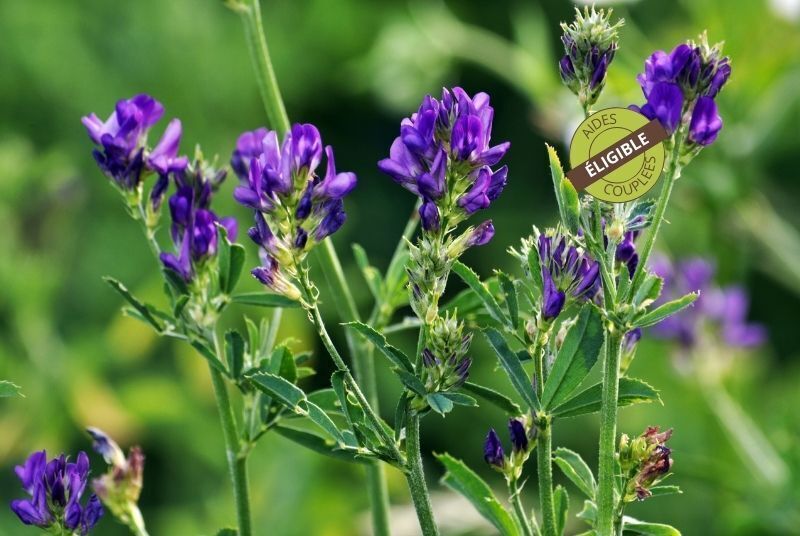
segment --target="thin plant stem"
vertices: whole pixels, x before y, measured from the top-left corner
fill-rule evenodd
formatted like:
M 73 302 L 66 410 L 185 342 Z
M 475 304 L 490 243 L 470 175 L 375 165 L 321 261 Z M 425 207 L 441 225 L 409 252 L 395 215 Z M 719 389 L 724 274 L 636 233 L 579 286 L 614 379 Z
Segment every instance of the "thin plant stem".
M 513 506 L 516 517 L 523 530 L 524 536 L 534 536 L 534 531 L 531 524 L 529 516 L 525 512 L 521 497 L 521 490 L 518 479 L 509 480 L 509 487 L 510 499 Z
M 230 476 L 233 486 L 236 509 L 238 532 L 241 536 L 252 536 L 247 471 L 247 455 L 240 453 L 237 429 L 232 407 L 225 382 L 221 372 L 209 364 L 210 373 L 223 431 L 227 460 Z
M 614 326 L 606 328 L 605 353 L 602 390 L 602 401 L 600 417 L 599 463 L 598 492 L 597 508 L 598 512 L 596 530 L 599 536 L 611 536 L 613 532 L 613 521 L 615 509 L 614 500 L 615 467 L 616 463 L 615 456 L 616 439 L 617 407 L 619 384 L 619 372 L 621 353 L 622 333 Z
M 553 491 L 552 456 L 552 432 L 551 428 L 552 422 L 547 415 L 535 415 L 537 431 L 537 467 L 540 502 L 540 506 L 542 513 L 542 532 L 544 536 L 556 536 L 555 519 L 555 511 Z M 548 333 L 541 330 L 537 336 L 531 351 L 534 361 L 535 386 L 540 397 L 544 391 L 545 380 L 544 369 L 544 340 Z
M 290 125 L 271 60 L 261 17 L 259 0 L 247 0 L 245 4 L 238 2 L 231 4 L 241 15 L 258 85 L 269 123 L 281 136 L 289 130 Z M 346 321 L 358 320 L 359 316 L 352 296 L 344 280 L 339 260 L 330 239 L 326 239 L 317 249 L 319 260 L 333 270 L 325 269 L 328 282 Z M 373 518 L 373 530 L 376 536 L 384 536 L 390 534 L 389 525 L 389 503 L 385 472 L 380 462 L 375 461 L 367 466 L 368 480 L 368 490 Z M 358 377 L 364 386 L 369 400 L 376 412 L 378 407 L 377 391 L 372 356 L 365 355 L 365 346 L 356 344 L 351 333 L 346 333 L 348 348 L 354 361 Z M 352 377 L 348 371 L 347 376 Z
M 420 442 L 420 416 L 414 412 L 407 420 L 406 433 L 406 446 L 407 466 L 406 477 L 423 536 L 437 536 L 439 532 L 436 525 L 424 474 L 424 470 L 422 462 Z

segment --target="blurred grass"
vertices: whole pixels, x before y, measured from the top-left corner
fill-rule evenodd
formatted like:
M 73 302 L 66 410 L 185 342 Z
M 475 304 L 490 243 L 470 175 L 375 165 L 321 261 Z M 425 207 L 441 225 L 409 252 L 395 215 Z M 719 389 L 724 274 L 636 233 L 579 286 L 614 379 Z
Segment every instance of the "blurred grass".
M 111 273 L 145 296 L 158 297 L 160 284 L 147 248 L 93 162 L 79 117 L 93 110 L 105 117 L 117 99 L 146 90 L 184 123 L 184 151 L 200 142 L 205 152 L 227 158 L 239 133 L 264 123 L 238 19 L 215 0 L 113 2 L 42 0 L 0 3 L 0 283 L 0 376 L 22 385 L 25 398 L 0 400 L 0 534 L 27 534 L 4 504 L 21 493 L 11 468 L 35 448 L 53 453 L 90 448 L 80 429 L 90 424 L 107 429 L 123 444 L 140 443 L 148 455 L 142 506 L 153 535 L 211 534 L 233 520 L 221 438 L 205 367 L 189 350 L 154 338 L 145 328 L 119 314 L 120 303 L 99 278 Z M 556 82 L 557 21 L 571 17 L 569 4 L 560 1 L 480 3 L 376 3 L 365 0 L 283 1 L 264 3 L 265 21 L 278 75 L 292 120 L 316 122 L 326 142 L 336 146 L 338 166 L 358 172 L 360 183 L 348 204 L 349 222 L 335 240 L 351 281 L 359 281 L 348 251 L 353 240 L 364 245 L 375 265 L 385 266 L 415 200 L 378 173 L 374 162 L 386 155 L 400 118 L 413 110 L 423 94 L 454 84 L 491 93 L 495 110 L 495 139 L 511 139 L 509 187 L 490 212 L 498 231 L 492 244 L 470 252 L 465 260 L 486 276 L 494 267 L 515 270 L 505 249 L 531 228 L 553 221 L 554 211 L 542 142 L 566 138 L 567 122 L 580 112 Z M 772 342 L 761 352 L 738 360 L 728 384 L 797 473 L 800 390 L 796 338 L 797 284 L 764 253 L 764 244 L 782 250 L 757 224 L 744 233 L 733 209 L 759 195 L 791 229 L 799 226 L 796 158 L 798 152 L 800 41 L 797 22 L 779 17 L 767 2 L 707 0 L 668 3 L 652 0 L 618 6 L 628 22 L 602 105 L 640 100 L 634 78 L 647 54 L 708 29 L 711 39 L 724 39 L 735 69 L 732 81 L 720 100 L 726 123 L 722 137 L 683 174 L 663 244 L 674 255 L 706 253 L 717 258 L 723 282 L 743 282 L 753 295 L 752 319 L 767 324 Z M 648 501 L 630 509 L 634 516 L 673 523 L 686 534 L 788 534 L 796 531 L 800 485 L 767 494 L 755 486 L 691 383 L 675 375 L 665 346 L 647 340 L 632 371 L 662 389 L 665 406 L 625 409 L 620 430 L 635 434 L 650 423 L 674 427 L 675 480 L 685 495 Z M 257 448 L 251 468 L 256 527 L 275 535 L 350 535 L 362 530 L 365 504 L 360 469 L 304 452 L 282 438 L 268 437 Z M 430 451 L 449 451 L 493 479 L 480 460 L 482 440 L 488 426 L 502 427 L 502 415 L 489 408 L 457 411 L 444 422 L 432 416 L 423 423 L 424 443 Z M 595 459 L 596 418 L 567 420 L 556 429 L 556 441 Z M 293 337 L 316 351 L 319 374 L 309 385 L 324 385 L 330 366 L 301 314 L 287 312 L 280 337 Z M 475 344 L 476 375 L 490 385 L 505 386 L 483 345 Z M 389 416 L 400 386 L 380 366 L 383 407 Z M 389 473 L 393 504 L 409 502 L 401 475 Z M 221 213 L 248 217 L 230 199 L 230 182 L 220 197 Z M 125 533 L 107 518 L 98 533 Z M 476 28 L 492 47 L 473 47 Z M 366 308 L 369 295 L 359 282 L 355 294 Z M 432 482 L 440 469 L 428 458 Z

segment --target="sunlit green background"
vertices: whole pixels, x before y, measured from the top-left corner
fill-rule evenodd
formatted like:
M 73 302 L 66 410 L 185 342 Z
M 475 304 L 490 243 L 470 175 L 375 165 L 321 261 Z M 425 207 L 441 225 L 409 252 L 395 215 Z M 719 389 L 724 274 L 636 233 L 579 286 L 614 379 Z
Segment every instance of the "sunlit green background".
M 105 0 L 4 0 L 0 6 L 0 376 L 22 386 L 25 397 L 0 399 L 0 534 L 35 534 L 18 523 L 6 505 L 22 493 L 11 469 L 33 450 L 44 448 L 51 454 L 91 448 L 81 429 L 90 424 L 105 429 L 124 445 L 141 444 L 148 456 L 141 506 L 153 536 L 211 535 L 234 520 L 212 390 L 203 361 L 181 345 L 159 341 L 147 328 L 120 314 L 120 299 L 100 279 L 112 273 L 142 296 L 159 299 L 159 274 L 136 225 L 127 219 L 116 194 L 95 167 L 80 117 L 92 111 L 105 118 L 117 99 L 145 91 L 162 100 L 169 116 L 183 119 L 185 151 L 201 143 L 205 153 L 228 156 L 239 133 L 265 123 L 238 17 L 216 0 L 110 2 Z M 686 493 L 631 506 L 630 515 L 673 524 L 689 535 L 800 534 L 800 400 L 797 331 L 800 279 L 798 152 L 800 148 L 800 1 L 688 0 L 677 2 L 650 0 L 615 6 L 627 22 L 601 105 L 624 105 L 642 100 L 634 78 L 648 54 L 708 29 L 711 41 L 725 40 L 734 75 L 719 101 L 726 125 L 719 139 L 681 177 L 662 244 L 674 256 L 705 254 L 717 259 L 721 283 L 743 283 L 752 294 L 752 319 L 768 326 L 771 341 L 761 350 L 736 357 L 725 386 L 759 424 L 796 476 L 780 488 L 761 485 L 731 446 L 693 378 L 675 373 L 668 344 L 645 340 L 632 371 L 661 389 L 665 406 L 639 406 L 621 412 L 621 431 L 637 433 L 650 423 L 674 428 L 675 481 Z M 359 174 L 359 187 L 348 200 L 349 221 L 334 240 L 365 311 L 369 297 L 351 261 L 350 243 L 362 243 L 376 265 L 384 268 L 415 200 L 375 169 L 397 132 L 399 119 L 414 110 L 423 95 L 451 85 L 490 92 L 495 110 L 495 140 L 512 140 L 508 189 L 490 210 L 498 232 L 492 244 L 470 252 L 465 260 L 486 277 L 494 267 L 516 270 L 505 250 L 536 225 L 545 226 L 555 218 L 543 141 L 555 143 L 560 152 L 581 112 L 571 95 L 560 87 L 557 75 L 558 21 L 571 18 L 571 4 L 558 1 L 375 2 L 367 0 L 265 1 L 265 26 L 291 120 L 314 122 L 337 153 L 337 165 Z M 257 535 L 350 535 L 366 533 L 368 525 L 361 469 L 306 452 L 280 437 L 266 437 L 252 456 L 251 475 Z M 444 421 L 432 415 L 422 423 L 426 453 L 448 451 L 471 464 L 499 488 L 503 482 L 483 466 L 480 449 L 488 426 L 504 427 L 503 416 L 491 409 L 459 409 Z M 448 534 L 490 534 L 471 511 L 437 483 L 441 469 L 430 455 L 426 461 L 437 507 Z M 595 460 L 598 419 L 589 416 L 560 424 L 555 440 Z M 389 473 L 396 535 L 418 534 L 402 475 Z M 476 343 L 474 375 L 484 383 L 508 388 L 485 346 Z M 298 338 L 298 346 L 321 350 L 301 314 L 287 314 L 281 336 Z M 392 408 L 400 385 L 381 368 L 383 408 Z M 231 201 L 232 180 L 220 195 L 220 213 L 250 217 Z M 308 387 L 324 385 L 330 365 L 324 357 Z M 108 517 L 96 528 L 99 535 L 125 532 Z M 531 480 L 525 502 L 536 504 Z M 92 455 L 96 473 L 102 470 L 102 460 Z M 574 514 L 580 501 L 571 487 Z M 570 531 L 584 530 L 573 517 Z

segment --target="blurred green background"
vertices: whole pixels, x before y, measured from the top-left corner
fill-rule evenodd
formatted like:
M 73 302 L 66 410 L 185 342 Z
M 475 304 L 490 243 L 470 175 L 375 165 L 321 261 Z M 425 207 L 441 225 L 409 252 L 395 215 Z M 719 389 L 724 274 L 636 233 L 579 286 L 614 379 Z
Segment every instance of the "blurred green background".
M 227 160 L 239 133 L 265 123 L 239 19 L 216 0 L 110 2 L 103 0 L 0 1 L 0 375 L 22 386 L 25 397 L 0 399 L 0 534 L 35 534 L 35 530 L 21 526 L 6 505 L 22 493 L 12 469 L 32 450 L 46 448 L 51 455 L 91 448 L 81 429 L 90 424 L 105 429 L 124 446 L 139 443 L 148 455 L 141 506 L 153 536 L 211 534 L 234 519 L 218 421 L 205 363 L 182 345 L 158 340 L 146 327 L 120 315 L 120 299 L 100 279 L 112 274 L 144 297 L 159 299 L 160 278 L 143 238 L 94 164 L 80 117 L 95 110 L 104 119 L 118 99 L 146 91 L 164 103 L 168 116 L 183 119 L 185 152 L 197 144 Z M 490 245 L 471 251 L 464 260 L 485 277 L 495 268 L 517 270 L 505 250 L 535 225 L 548 225 L 556 216 L 543 142 L 555 143 L 560 153 L 581 113 L 573 97 L 559 85 L 556 62 L 560 51 L 558 21 L 571 19 L 572 4 L 558 1 L 372 2 L 368 0 L 264 1 L 264 19 L 276 69 L 291 120 L 317 123 L 326 142 L 336 147 L 338 167 L 358 173 L 360 186 L 347 201 L 349 221 L 334 241 L 364 309 L 370 307 L 368 294 L 351 260 L 350 243 L 361 242 L 376 265 L 384 268 L 415 200 L 375 169 L 398 131 L 399 120 L 414 110 L 424 94 L 454 85 L 490 93 L 495 110 L 495 140 L 512 140 L 508 189 L 489 211 L 498 232 Z M 677 3 L 649 0 L 613 6 L 627 21 L 601 107 L 642 101 L 635 78 L 648 54 L 709 29 L 710 41 L 725 40 L 734 75 L 719 100 L 725 123 L 720 139 L 682 174 L 661 245 L 674 256 L 707 255 L 717 260 L 720 282 L 744 284 L 752 296 L 751 319 L 767 326 L 771 342 L 759 350 L 731 357 L 724 385 L 752 417 L 795 475 L 800 475 L 800 401 L 796 311 L 800 305 L 800 257 L 797 156 L 800 149 L 800 2 L 796 0 L 685 0 Z M 673 524 L 689 535 L 800 534 L 800 476 L 774 487 L 761 484 L 728 441 L 696 381 L 674 371 L 669 344 L 645 338 L 632 371 L 662 390 L 665 406 L 641 406 L 621 411 L 620 430 L 635 435 L 650 423 L 674 428 L 675 477 L 685 494 L 632 505 L 630 515 Z M 362 469 L 312 454 L 281 438 L 267 436 L 252 455 L 251 474 L 256 533 L 274 535 L 350 535 L 367 533 Z M 504 427 L 503 416 L 491 409 L 461 409 L 443 421 L 433 415 L 423 422 L 424 448 L 461 457 L 500 488 L 500 477 L 483 467 L 481 447 L 488 426 Z M 430 455 L 426 460 L 438 510 L 449 534 L 490 534 L 465 505 L 436 483 L 441 470 Z M 578 451 L 595 465 L 597 419 L 591 416 L 562 422 L 554 441 Z M 402 476 L 389 472 L 397 535 L 418 533 Z M 319 353 L 321 349 L 301 313 L 287 313 L 280 333 Z M 485 346 L 476 343 L 474 376 L 487 384 L 506 387 Z M 381 368 L 383 411 L 389 418 L 400 386 Z M 219 213 L 250 217 L 231 201 L 232 180 L 224 186 Z M 307 386 L 325 385 L 330 361 L 316 358 L 319 373 Z M 125 534 L 111 518 L 105 518 L 95 533 Z M 95 473 L 103 469 L 102 461 L 92 454 Z M 534 480 L 525 501 L 533 506 Z M 584 529 L 572 518 L 571 531 Z

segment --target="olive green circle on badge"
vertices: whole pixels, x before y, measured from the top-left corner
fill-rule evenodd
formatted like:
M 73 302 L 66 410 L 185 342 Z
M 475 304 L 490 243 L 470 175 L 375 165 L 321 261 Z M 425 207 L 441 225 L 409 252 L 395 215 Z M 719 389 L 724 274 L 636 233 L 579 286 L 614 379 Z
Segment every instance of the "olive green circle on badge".
M 570 146 L 570 166 L 574 168 L 581 165 L 591 158 L 647 124 L 649 120 L 642 114 L 626 108 L 608 108 L 594 113 L 583 121 L 574 133 Z M 652 189 L 658 180 L 664 165 L 665 151 L 662 142 L 657 144 L 586 187 L 586 192 L 603 201 L 614 203 L 626 202 L 640 197 Z

